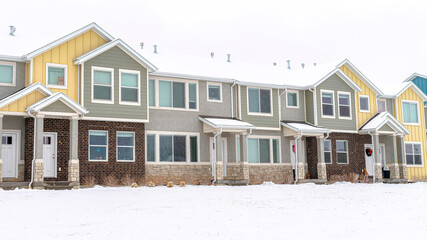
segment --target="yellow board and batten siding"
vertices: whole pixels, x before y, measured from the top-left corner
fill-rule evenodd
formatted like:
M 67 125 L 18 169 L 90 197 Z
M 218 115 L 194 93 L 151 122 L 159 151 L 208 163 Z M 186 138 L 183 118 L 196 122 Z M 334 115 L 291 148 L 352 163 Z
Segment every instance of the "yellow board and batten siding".
M 407 166 L 407 173 L 408 179 L 414 180 L 421 179 L 425 179 L 427 176 L 427 169 L 426 164 L 427 154 L 426 145 L 425 122 L 424 116 L 423 101 L 421 97 L 412 89 L 408 87 L 401 95 L 397 97 L 396 102 L 397 119 L 410 131 L 409 135 L 405 136 L 404 141 L 407 142 L 420 142 L 422 146 L 422 160 L 423 166 Z M 420 121 L 419 125 L 408 125 L 403 123 L 402 100 L 418 101 L 418 111 Z
M 340 68 L 345 74 L 359 86 L 362 90 L 361 92 L 357 93 L 356 94 L 355 104 L 356 108 L 357 116 L 357 128 L 361 127 L 368 120 L 377 112 L 376 96 L 375 92 L 352 72 L 347 66 L 343 65 Z M 359 95 L 369 95 L 370 112 L 360 112 L 359 105 Z
M 0 111 L 13 112 L 26 112 L 25 109 L 29 106 L 37 102 L 46 97 L 46 96 L 38 91 L 35 91 L 30 93 L 2 108 Z
M 46 79 L 46 63 L 63 64 L 67 65 L 67 89 L 63 89 L 49 88 L 55 92 L 62 92 L 74 100 L 78 102 L 78 66 L 74 65 L 73 60 L 78 57 L 106 43 L 106 40 L 96 33 L 91 30 L 76 37 L 51 49 L 33 58 L 33 83 L 40 82 L 44 85 L 47 86 Z M 30 63 L 27 63 L 27 86 L 30 82 Z

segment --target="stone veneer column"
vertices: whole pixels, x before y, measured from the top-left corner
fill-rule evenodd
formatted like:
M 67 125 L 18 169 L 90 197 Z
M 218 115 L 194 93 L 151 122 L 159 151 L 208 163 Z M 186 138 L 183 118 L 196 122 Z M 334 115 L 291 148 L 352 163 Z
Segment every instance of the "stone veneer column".
M 398 135 L 397 142 L 398 155 L 398 159 L 400 178 L 403 179 L 407 179 L 406 157 L 405 153 L 405 149 L 404 136 L 402 135 Z
M 44 170 L 43 149 L 43 143 L 44 121 L 44 116 L 42 115 L 36 115 L 36 120 L 34 124 L 36 125 L 36 133 L 34 134 L 35 142 L 35 158 L 34 167 L 33 178 L 34 182 L 33 183 L 33 188 L 37 189 L 44 188 Z
M 240 135 L 240 163 L 242 174 L 242 179 L 245 180 L 249 180 L 249 175 L 248 156 L 248 147 L 247 134 L 245 131 L 245 133 Z
M 325 180 L 327 180 L 327 174 L 325 161 L 324 156 L 324 136 L 317 136 L 317 153 L 318 157 L 317 170 L 318 179 Z
M 223 180 L 224 178 L 223 169 L 222 144 L 222 138 L 220 133 L 217 137 L 216 135 L 215 153 L 216 161 L 216 177 L 217 181 L 219 180 Z
M 73 188 L 78 188 L 79 186 L 79 170 L 78 149 L 78 117 L 73 117 L 70 121 L 70 157 L 68 167 L 68 181 L 70 182 L 70 186 L 73 186 Z
M 296 141 L 297 143 L 297 152 L 296 159 L 297 175 L 298 179 L 305 179 L 304 162 L 304 160 L 303 155 L 304 157 L 303 151 L 302 140 L 301 138 Z
M 390 178 L 393 179 L 399 179 L 400 177 L 398 161 L 397 140 L 396 141 L 397 136 L 396 133 L 395 135 L 394 133 L 392 137 L 393 147 L 393 155 L 392 162 L 389 166 L 390 172 Z
M 379 139 L 379 135 L 378 133 L 374 133 L 373 136 L 373 140 L 374 140 L 373 144 L 374 152 L 374 157 L 375 161 L 374 165 L 375 177 L 376 181 L 381 182 L 383 177 L 382 176 L 382 169 L 380 157 L 380 150 Z
M 3 168 L 2 153 L 2 139 L 3 123 L 3 116 L 4 115 L 0 114 L 0 184 L 3 180 L 2 172 Z

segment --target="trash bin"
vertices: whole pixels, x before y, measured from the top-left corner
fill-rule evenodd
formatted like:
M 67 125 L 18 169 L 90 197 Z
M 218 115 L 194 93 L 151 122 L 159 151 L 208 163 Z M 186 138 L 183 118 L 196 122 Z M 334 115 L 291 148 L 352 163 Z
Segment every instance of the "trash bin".
M 388 169 L 383 169 L 383 178 L 388 179 L 390 178 L 390 170 Z

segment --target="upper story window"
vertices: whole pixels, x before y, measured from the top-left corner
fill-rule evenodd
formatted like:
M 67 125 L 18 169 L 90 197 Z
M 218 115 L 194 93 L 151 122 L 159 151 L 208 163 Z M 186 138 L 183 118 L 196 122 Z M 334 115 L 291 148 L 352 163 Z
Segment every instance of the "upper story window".
M 149 103 L 151 107 L 163 108 L 177 110 L 198 110 L 198 85 L 196 81 L 183 81 L 161 80 L 149 79 Z
M 351 119 L 351 94 L 347 92 L 338 92 L 338 98 L 339 114 L 339 118 L 342 119 Z
M 15 75 L 16 63 L 12 62 L 6 62 L 0 61 L 0 86 L 15 86 Z
M 402 108 L 403 122 L 404 124 L 413 125 L 417 125 L 419 124 L 418 103 L 417 101 L 409 101 L 405 100 L 403 101 L 402 102 Z
M 359 95 L 359 111 L 362 112 L 370 112 L 370 106 L 369 95 Z
M 298 91 L 288 90 L 287 93 L 287 102 L 286 104 L 288 108 L 298 108 L 299 106 L 299 93 Z
M 327 118 L 333 118 L 335 117 L 334 112 L 334 91 L 325 90 L 321 90 L 321 109 L 322 117 Z
M 208 97 L 207 101 L 212 102 L 222 102 L 222 84 L 220 83 L 207 83 L 207 87 Z
M 127 70 L 120 69 L 119 72 L 119 80 L 120 88 L 119 97 L 120 101 L 119 102 L 120 104 L 133 105 L 140 105 L 140 73 L 139 71 Z
M 155 98 L 156 100 L 155 85 L 155 81 L 154 79 L 150 79 L 149 82 L 149 106 L 155 106 L 156 101 Z
M 112 68 L 92 67 L 92 102 L 99 103 L 114 104 L 114 98 L 113 94 L 114 90 L 114 69 Z
M 379 113 L 381 112 L 385 112 L 386 110 L 386 100 L 384 99 L 378 99 L 377 102 L 377 109 Z
M 46 73 L 47 71 L 46 78 L 46 82 L 48 87 L 55 88 L 66 89 L 67 87 L 67 65 L 61 64 L 46 63 Z
M 252 113 L 252 114 L 256 113 L 263 114 L 271 114 L 271 90 L 269 89 L 249 88 L 248 89 L 248 96 L 249 114 Z

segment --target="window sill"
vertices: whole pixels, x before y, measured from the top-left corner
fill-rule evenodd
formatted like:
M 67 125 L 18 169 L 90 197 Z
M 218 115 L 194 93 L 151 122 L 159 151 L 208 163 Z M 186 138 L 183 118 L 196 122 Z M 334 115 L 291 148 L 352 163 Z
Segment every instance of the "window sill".
M 346 120 L 352 120 L 352 118 L 350 117 L 340 117 L 337 119 Z
M 141 106 L 140 102 L 133 102 L 119 101 L 119 104 L 122 105 L 137 106 Z
M 333 119 L 335 119 L 335 116 L 321 115 L 322 118 Z
M 15 87 L 17 85 L 13 83 L 0 83 L 0 86 L 13 87 Z
M 114 102 L 113 101 L 109 101 L 95 100 L 92 99 L 91 103 L 92 101 L 92 103 L 103 104 L 114 104 Z
M 209 100 L 208 98 L 207 102 L 217 103 L 221 103 L 224 101 L 220 100 Z
M 271 116 L 272 118 L 273 114 L 271 113 L 257 113 L 247 112 L 247 115 L 256 116 Z
M 136 162 L 135 160 L 116 160 L 116 162 L 120 162 L 118 163 L 122 162 L 127 163 L 125 162 L 129 163 Z
M 197 112 L 200 110 L 198 109 L 194 109 L 180 108 L 164 107 L 160 107 L 150 106 L 151 109 L 162 110 L 166 110 L 170 111 L 168 110 L 177 111 L 184 111 Z
M 67 89 L 67 86 L 65 85 L 66 86 L 56 85 L 47 84 L 46 86 L 49 88 L 58 89 Z
M 370 113 L 370 110 L 359 110 L 359 112 L 364 113 Z
M 299 106 L 285 106 L 288 108 L 295 109 L 299 109 Z
M 422 165 L 414 165 L 416 164 L 408 165 L 407 163 L 406 167 L 414 168 L 419 167 L 424 167 L 423 163 Z
M 87 160 L 90 162 L 108 162 L 108 158 L 107 160 Z
M 420 123 L 407 123 L 403 122 L 403 125 L 416 126 L 420 126 Z
M 337 161 L 337 164 L 344 165 L 348 165 L 349 163 L 350 162 L 344 163 L 338 163 Z

